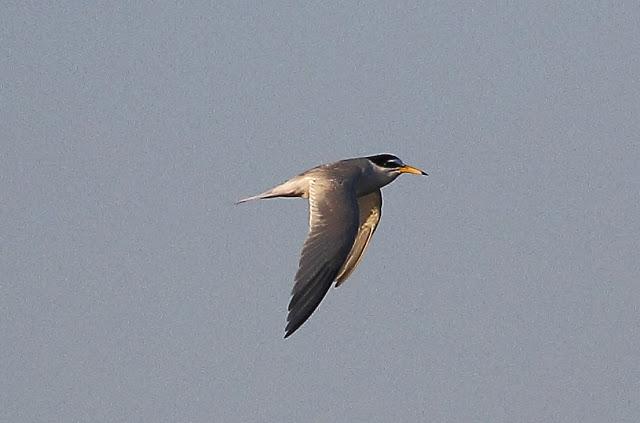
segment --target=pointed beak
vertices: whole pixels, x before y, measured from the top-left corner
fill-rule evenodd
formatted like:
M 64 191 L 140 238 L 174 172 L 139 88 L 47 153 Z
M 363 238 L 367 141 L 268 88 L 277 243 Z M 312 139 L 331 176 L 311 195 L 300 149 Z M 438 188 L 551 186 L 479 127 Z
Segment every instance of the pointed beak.
M 421 175 L 428 176 L 428 174 L 420 169 L 417 168 L 409 165 L 405 165 L 399 169 L 400 173 L 408 173 L 417 175 Z

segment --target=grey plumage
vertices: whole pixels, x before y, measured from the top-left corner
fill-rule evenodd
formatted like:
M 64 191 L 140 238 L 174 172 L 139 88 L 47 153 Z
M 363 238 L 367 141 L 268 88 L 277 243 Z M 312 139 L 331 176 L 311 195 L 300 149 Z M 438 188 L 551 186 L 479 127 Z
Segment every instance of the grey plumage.
M 239 203 L 251 200 L 279 197 L 300 197 L 309 199 L 309 233 L 304 243 L 288 309 L 285 338 L 291 335 L 305 322 L 318 306 L 335 280 L 337 287 L 347 279 L 361 260 L 380 219 L 382 202 L 380 188 L 391 182 L 402 173 L 427 174 L 419 169 L 406 165 L 396 157 L 389 154 L 344 160 L 313 168 L 265 192 L 239 201 Z
M 359 220 L 359 228 L 351 250 L 336 279 L 336 287 L 340 286 L 350 275 L 357 266 L 362 258 L 363 254 L 369 243 L 376 229 L 381 217 L 382 203 L 382 196 L 380 190 L 376 190 L 371 193 L 358 198 Z

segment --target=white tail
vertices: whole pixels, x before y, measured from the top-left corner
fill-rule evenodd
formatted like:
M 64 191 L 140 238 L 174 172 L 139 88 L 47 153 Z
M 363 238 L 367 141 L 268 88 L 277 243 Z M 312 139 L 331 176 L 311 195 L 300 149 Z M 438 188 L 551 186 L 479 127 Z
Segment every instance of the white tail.
M 246 198 L 240 200 L 235 203 L 236 205 L 242 203 L 250 201 L 259 199 L 270 198 L 269 193 L 271 191 L 268 191 L 257 195 Z
M 254 200 L 278 197 L 302 197 L 306 198 L 308 191 L 308 182 L 303 176 L 297 176 L 275 187 L 260 194 L 239 200 L 234 204 L 238 204 Z

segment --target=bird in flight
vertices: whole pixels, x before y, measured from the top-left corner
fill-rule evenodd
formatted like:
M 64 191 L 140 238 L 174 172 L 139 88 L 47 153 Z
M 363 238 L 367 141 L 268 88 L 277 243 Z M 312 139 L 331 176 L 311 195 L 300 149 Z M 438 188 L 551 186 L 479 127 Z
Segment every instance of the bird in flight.
M 318 306 L 335 280 L 337 288 L 348 278 L 360 261 L 381 217 L 382 198 L 380 188 L 392 182 L 402 173 L 427 176 L 425 172 L 415 167 L 404 164 L 398 157 L 388 154 L 348 159 L 314 167 L 261 194 L 240 200 L 237 204 L 252 200 L 279 197 L 301 197 L 309 200 L 309 232 L 303 247 L 288 309 L 287 324 L 285 330 L 285 338 L 294 333 L 311 315 Z

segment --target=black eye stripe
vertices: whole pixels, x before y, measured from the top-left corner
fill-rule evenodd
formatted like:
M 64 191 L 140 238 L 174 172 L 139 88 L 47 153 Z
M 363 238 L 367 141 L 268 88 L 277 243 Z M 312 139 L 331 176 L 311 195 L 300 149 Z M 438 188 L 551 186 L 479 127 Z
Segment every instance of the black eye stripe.
M 393 155 L 387 154 L 380 154 L 382 155 L 370 156 L 366 157 L 376 165 L 384 168 L 393 169 L 401 167 L 404 165 L 401 160 L 397 157 Z

